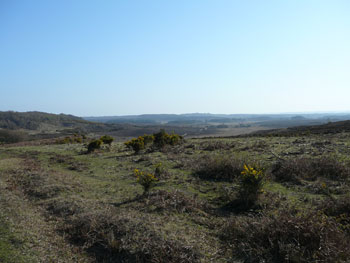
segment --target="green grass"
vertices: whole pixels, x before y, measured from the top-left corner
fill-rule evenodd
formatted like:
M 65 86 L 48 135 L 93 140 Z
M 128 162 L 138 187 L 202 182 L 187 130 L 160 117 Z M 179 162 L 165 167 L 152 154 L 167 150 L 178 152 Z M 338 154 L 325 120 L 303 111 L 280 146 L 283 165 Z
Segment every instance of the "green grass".
M 23 246 L 23 242 L 19 239 L 16 236 L 11 230 L 8 223 L 7 223 L 3 217 L 4 216 L 0 216 L 0 262 L 5 263 L 19 263 L 34 262 L 33 260 L 26 256 L 22 255 L 23 251 L 22 252 Z

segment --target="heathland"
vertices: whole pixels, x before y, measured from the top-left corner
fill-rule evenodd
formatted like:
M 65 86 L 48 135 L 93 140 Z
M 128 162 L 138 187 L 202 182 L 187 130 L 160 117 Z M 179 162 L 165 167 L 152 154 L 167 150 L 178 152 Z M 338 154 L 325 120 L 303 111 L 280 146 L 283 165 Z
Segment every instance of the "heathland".
M 24 133 L 29 136 L 16 141 L 4 141 L 0 148 L 0 262 L 233 262 L 348 262 L 350 258 L 350 133 L 350 122 L 336 122 L 318 126 L 308 126 L 274 130 L 228 137 L 203 137 L 177 136 L 168 129 L 168 134 L 149 127 L 141 131 L 149 135 L 139 137 L 141 130 L 127 134 L 127 127 L 140 127 L 131 125 L 117 126 L 126 133 L 111 142 L 104 137 L 105 143 L 100 142 L 96 148 L 88 147 L 91 141 L 96 140 L 103 134 L 111 134 L 115 124 L 97 124 L 79 119 L 79 128 L 61 125 L 62 121 L 56 119 L 54 124 L 39 120 L 37 127 L 46 128 L 35 134 L 56 134 L 52 136 L 34 137 L 36 129 L 13 127 L 6 127 L 4 138 Z

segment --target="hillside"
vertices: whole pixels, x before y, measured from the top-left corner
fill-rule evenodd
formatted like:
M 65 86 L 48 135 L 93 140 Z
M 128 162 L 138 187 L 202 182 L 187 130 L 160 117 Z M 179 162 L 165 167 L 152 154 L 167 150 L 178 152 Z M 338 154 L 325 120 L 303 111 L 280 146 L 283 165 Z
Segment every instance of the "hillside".
M 317 125 L 303 126 L 291 127 L 284 129 L 275 129 L 260 131 L 256 131 L 249 136 L 253 136 L 262 135 L 262 136 L 267 135 L 280 136 L 278 135 L 284 136 L 307 135 L 311 134 L 315 135 L 320 134 L 333 134 L 346 132 L 350 132 L 350 120 L 345 121 L 329 122 L 325 124 Z
M 40 112 L 18 112 L 8 111 L 6 112 L 0 112 L 0 143 L 11 143 L 23 141 L 54 138 L 58 137 L 67 136 L 74 134 L 94 134 L 115 132 L 123 129 L 123 126 L 118 124 L 109 124 L 92 122 L 84 120 L 81 118 L 71 115 L 59 114 L 59 115 Z
M 0 112 L 0 128 L 13 130 L 20 129 L 34 130 L 38 130 L 44 125 L 50 125 L 57 128 L 63 128 L 82 127 L 93 124 L 92 123 L 75 116 L 71 115 L 59 114 L 60 115 L 34 111 L 32 112 L 18 112 L 8 111 L 6 112 Z

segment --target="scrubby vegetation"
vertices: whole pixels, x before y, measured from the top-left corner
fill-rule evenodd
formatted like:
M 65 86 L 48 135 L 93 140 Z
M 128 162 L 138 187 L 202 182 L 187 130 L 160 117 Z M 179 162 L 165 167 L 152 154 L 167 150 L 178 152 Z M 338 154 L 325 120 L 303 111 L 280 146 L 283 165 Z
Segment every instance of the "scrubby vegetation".
M 158 180 L 153 174 L 149 173 L 145 173 L 137 169 L 134 170 L 134 175 L 136 176 L 137 180 L 138 183 L 143 187 L 144 193 L 144 194 L 148 193 L 148 192 L 150 189 Z
M 239 179 L 239 197 L 244 203 L 245 207 L 249 207 L 253 205 L 254 205 L 262 191 L 263 182 L 264 178 L 264 170 L 258 167 L 256 167 L 245 164 L 241 173 L 241 175 Z
M 9 130 L 7 129 L 0 129 L 0 144 L 10 143 L 14 143 L 23 141 L 27 139 L 28 137 L 28 136 L 25 132 Z
M 130 141 L 125 142 L 125 145 L 129 148 L 133 149 L 135 153 L 139 153 L 141 150 L 145 149 L 145 145 L 144 138 L 141 136 L 139 136 L 139 137 L 135 139 L 131 139 Z
M 43 262 L 41 258 L 45 257 L 46 262 L 177 262 L 348 262 L 350 258 L 348 246 L 350 239 L 350 176 L 350 133 L 311 135 L 241 137 L 209 139 L 186 139 L 160 131 L 151 135 L 143 135 L 125 143 L 106 140 L 107 136 L 92 135 L 93 141 L 79 136 L 72 136 L 68 143 L 4 145 L 0 148 L 0 221 L 4 222 L 5 244 L 12 251 L 7 255 L 19 255 L 34 257 L 33 262 Z M 10 238 L 18 240 L 18 247 L 11 245 Z M 0 260 L 5 258 L 0 246 Z M 85 154 L 88 146 L 88 153 L 96 150 L 96 154 Z M 73 138 L 82 138 L 81 143 Z M 40 222 L 40 227 L 36 227 L 36 222 Z
M 85 140 L 86 142 L 86 137 L 85 135 L 81 135 L 75 134 L 72 136 L 67 136 L 63 138 L 60 138 L 56 139 L 56 143 L 59 144 L 73 144 L 75 143 L 79 144 L 84 142 Z
M 208 180 L 221 181 L 232 181 L 236 180 L 240 176 L 243 169 L 243 165 L 245 164 L 245 160 L 243 158 L 233 155 L 226 155 L 222 156 L 212 155 L 202 155 L 196 161 L 189 163 L 193 168 L 194 174 L 202 179 Z
M 129 148 L 133 149 L 134 150 L 136 154 L 147 147 L 149 145 L 150 145 L 154 148 L 161 149 L 168 145 L 173 146 L 177 145 L 178 144 L 183 140 L 182 136 L 181 136 L 177 134 L 168 134 L 163 130 L 161 130 L 157 133 L 152 134 L 154 135 L 149 135 L 145 134 L 144 136 L 140 136 L 137 138 L 132 139 L 129 141 L 125 142 L 125 145 Z
M 113 137 L 108 135 L 105 135 L 100 138 L 100 139 L 103 143 L 104 144 L 108 144 L 110 146 L 114 140 L 114 139 Z
M 349 239 L 345 236 L 344 232 L 339 229 L 336 222 L 326 216 L 313 211 L 305 211 L 299 212 L 295 210 L 284 208 L 272 214 L 265 214 L 254 216 L 234 217 L 228 220 L 222 231 L 222 239 L 226 244 L 232 254 L 233 258 L 240 259 L 249 262 L 342 262 L 347 261 L 350 257 L 350 252 L 348 246 Z
M 92 140 L 87 146 L 87 152 L 90 153 L 98 149 L 100 149 L 101 146 L 103 142 L 101 141 L 103 140 L 97 139 L 96 140 Z
M 95 151 L 96 150 L 100 149 L 103 144 L 107 144 L 110 147 L 112 143 L 114 140 L 114 138 L 110 136 L 106 135 L 105 135 L 97 139 L 91 140 L 87 145 L 87 153 L 90 153 Z

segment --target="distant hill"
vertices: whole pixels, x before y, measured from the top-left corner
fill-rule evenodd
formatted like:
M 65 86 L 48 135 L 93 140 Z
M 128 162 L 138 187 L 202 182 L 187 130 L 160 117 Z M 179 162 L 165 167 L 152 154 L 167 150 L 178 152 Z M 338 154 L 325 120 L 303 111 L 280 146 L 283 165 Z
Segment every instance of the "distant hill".
M 251 134 L 252 135 L 273 135 L 292 136 L 296 135 L 323 134 L 332 134 L 346 132 L 350 132 L 350 120 L 345 120 L 347 121 L 330 122 L 321 125 L 301 126 L 293 127 L 282 129 L 278 129 L 258 131 Z
M 104 123 L 118 123 L 122 124 L 127 123 L 131 124 L 150 125 L 164 124 L 175 125 L 194 125 L 212 123 L 232 123 L 232 124 L 245 122 L 254 123 L 257 125 L 273 128 L 280 128 L 303 125 L 315 125 L 325 123 L 329 121 L 337 121 L 348 120 L 350 119 L 350 115 L 345 113 L 331 114 L 327 113 L 321 114 L 267 114 L 221 114 L 199 113 L 189 113 L 187 114 L 150 114 L 136 115 L 114 116 L 88 117 L 83 117 L 85 120 Z
M 114 129 L 118 128 L 118 125 L 110 125 L 101 123 L 91 122 L 78 117 L 72 115 L 60 114 L 54 114 L 32 111 L 34 112 L 21 112 L 8 111 L 4 112 L 0 112 L 0 128 L 4 129 L 13 130 L 17 130 L 21 129 L 30 131 L 45 132 L 49 132 L 65 131 L 74 130 L 84 132 L 90 132 L 108 130 Z
M 21 129 L 36 130 L 40 128 L 43 123 L 52 125 L 60 127 L 71 127 L 77 124 L 83 124 L 88 122 L 76 116 L 71 115 L 59 114 L 60 115 L 46 113 L 42 112 L 18 112 L 8 111 L 6 112 L 0 112 L 0 128 L 9 129 Z

